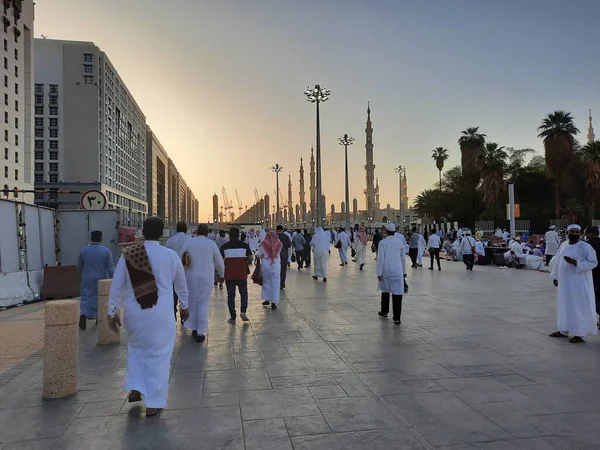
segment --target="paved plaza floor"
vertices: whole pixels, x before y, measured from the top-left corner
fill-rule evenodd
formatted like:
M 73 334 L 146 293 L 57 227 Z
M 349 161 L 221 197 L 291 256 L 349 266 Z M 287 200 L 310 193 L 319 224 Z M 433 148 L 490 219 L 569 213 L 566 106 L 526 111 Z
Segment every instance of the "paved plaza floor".
M 588 337 L 587 343 L 578 345 L 547 337 L 555 328 L 555 291 L 547 274 L 485 267 L 466 272 L 462 263 L 444 263 L 442 271 L 410 270 L 408 281 L 412 291 L 405 297 L 402 326 L 376 316 L 380 306 L 372 255 L 362 273 L 354 262 L 342 269 L 331 256 L 329 283 L 315 282 L 308 271 L 289 270 L 287 286 L 278 311 L 261 306 L 259 289 L 250 288 L 249 324 L 228 325 L 225 293 L 216 289 L 212 301 L 209 339 L 201 345 L 191 341 L 191 335 L 180 329 L 174 355 L 168 408 L 154 418 L 146 418 L 142 406 L 128 404 L 122 386 L 126 363 L 126 334 L 119 346 L 97 347 L 95 326 L 90 321 L 87 332 L 80 334 L 80 391 L 75 397 L 47 402 L 41 399 L 42 363 L 39 359 L 40 305 L 0 312 L 1 354 L 12 352 L 0 369 L 0 450 L 85 449 L 212 449 L 246 450 L 433 449 L 527 450 L 600 449 L 600 338 Z M 19 337 L 20 353 L 16 354 L 5 344 L 6 333 Z

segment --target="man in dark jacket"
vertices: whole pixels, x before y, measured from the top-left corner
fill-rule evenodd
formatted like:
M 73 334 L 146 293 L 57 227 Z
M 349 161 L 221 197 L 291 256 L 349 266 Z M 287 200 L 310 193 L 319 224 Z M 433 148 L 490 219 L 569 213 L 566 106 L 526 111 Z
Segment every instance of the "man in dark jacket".
M 292 243 L 288 236 L 284 233 L 284 229 L 282 225 L 277 225 L 276 232 L 279 238 L 283 245 L 280 255 L 281 263 L 280 290 L 285 289 L 285 284 L 287 272 L 287 264 L 289 253 Z
M 310 233 L 306 228 L 304 231 L 305 246 L 305 250 L 304 257 L 305 267 L 308 268 L 311 266 L 311 251 L 310 244 L 312 239 L 312 235 Z

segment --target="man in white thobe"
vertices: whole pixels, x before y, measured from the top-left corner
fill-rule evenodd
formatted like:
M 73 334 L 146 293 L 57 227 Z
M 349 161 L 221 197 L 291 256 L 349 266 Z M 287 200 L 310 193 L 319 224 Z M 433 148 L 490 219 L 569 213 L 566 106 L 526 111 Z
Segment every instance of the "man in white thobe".
M 598 264 L 596 253 L 592 246 L 579 240 L 581 229 L 579 225 L 573 224 L 567 228 L 568 241 L 561 245 L 557 254 L 551 263 L 552 269 L 551 276 L 554 285 L 558 287 L 557 298 L 557 317 L 558 331 L 550 334 L 551 337 L 567 337 L 569 334 L 573 336 L 570 340 L 571 343 L 582 343 L 586 334 L 597 334 L 598 330 L 596 322 L 595 299 L 592 271 Z
M 556 231 L 556 225 L 551 225 L 548 232 L 546 232 L 544 238 L 546 245 L 545 254 L 546 260 L 545 264 L 548 266 L 553 256 L 557 254 L 560 244 L 560 239 L 559 235 Z
M 423 235 L 419 233 L 418 251 L 417 258 L 417 263 L 418 267 L 422 267 L 423 263 L 423 257 L 427 244 Z
M 327 266 L 330 250 L 331 240 L 330 234 L 324 231 L 321 227 L 317 227 L 310 243 L 310 246 L 313 250 L 313 266 L 314 274 L 312 278 L 317 281 L 320 276 L 323 280 L 323 282 L 327 282 Z
M 125 377 L 125 389 L 130 391 L 129 402 L 145 401 L 147 416 L 152 416 L 167 405 L 171 357 L 174 349 L 176 337 L 176 326 L 172 319 L 173 287 L 179 298 L 181 318 L 185 319 L 189 318 L 188 301 L 188 294 L 182 261 L 174 251 L 160 245 L 159 240 L 162 236 L 164 224 L 160 217 L 148 217 L 144 223 L 143 230 L 145 241 L 128 246 L 119 260 L 115 270 L 109 297 L 108 324 L 113 331 L 118 332 L 121 322 L 117 312 L 122 303 L 125 311 L 124 324 L 128 334 L 127 371 Z
M 188 241 L 184 250 L 189 256 L 189 265 L 185 268 L 190 316 L 184 324 L 185 328 L 192 330 L 192 335 L 198 343 L 203 342 L 208 331 L 210 301 L 215 273 L 221 285 L 224 275 L 224 261 L 217 244 L 207 238 L 209 229 L 207 225 L 201 224 L 197 230 L 198 238 Z
M 283 234 L 285 234 L 290 240 L 290 242 L 294 242 L 292 240 L 292 236 L 287 229 L 288 228 L 284 228 Z M 288 251 L 288 256 L 287 263 L 288 267 L 292 266 L 291 265 L 292 250 Z M 285 264 L 285 261 L 282 261 L 282 265 Z
M 339 253 L 341 262 L 340 266 L 344 266 L 348 265 L 348 259 L 347 254 L 348 248 L 350 244 L 350 238 L 344 229 L 345 228 L 340 228 L 340 232 L 337 237 L 337 241 L 341 246 L 339 249 Z
M 186 234 L 188 229 L 186 222 L 178 222 L 176 226 L 177 234 L 173 236 L 166 241 L 165 246 L 175 251 L 181 261 L 184 251 L 185 244 L 192 238 Z M 178 300 L 176 292 L 173 298 L 174 300 L 173 309 L 174 307 L 175 320 L 177 320 L 176 317 L 177 306 Z
M 480 238 L 477 238 L 475 243 L 476 257 L 476 264 L 481 265 L 487 265 L 485 253 L 485 248 L 483 243 Z
M 514 240 L 510 246 L 510 250 L 511 254 L 515 259 L 518 265 L 526 265 L 527 255 L 523 253 L 523 251 L 520 240 L 520 237 L 516 236 Z
M 381 317 L 387 318 L 389 313 L 390 296 L 392 297 L 393 317 L 394 323 L 398 325 L 401 323 L 402 301 L 405 292 L 406 262 L 404 248 L 399 239 L 394 238 L 396 227 L 392 222 L 386 225 L 386 231 L 387 237 L 379 243 L 377 263 L 378 288 L 381 292 L 381 309 L 378 314 Z

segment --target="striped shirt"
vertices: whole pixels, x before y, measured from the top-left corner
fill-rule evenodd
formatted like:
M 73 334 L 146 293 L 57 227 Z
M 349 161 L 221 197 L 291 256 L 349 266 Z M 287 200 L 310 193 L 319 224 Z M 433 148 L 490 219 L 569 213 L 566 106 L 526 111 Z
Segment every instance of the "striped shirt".
M 225 280 L 243 280 L 247 279 L 248 271 L 248 258 L 253 256 L 248 244 L 243 242 L 238 239 L 231 239 L 230 241 L 222 245 L 220 251 L 223 257 L 225 265 Z

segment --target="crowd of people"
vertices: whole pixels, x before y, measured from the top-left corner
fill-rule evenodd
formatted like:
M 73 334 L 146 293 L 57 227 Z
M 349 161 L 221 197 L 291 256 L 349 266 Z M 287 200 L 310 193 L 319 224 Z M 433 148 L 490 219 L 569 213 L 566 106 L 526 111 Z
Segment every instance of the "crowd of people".
M 280 225 L 274 230 L 251 230 L 245 233 L 235 226 L 215 234 L 203 223 L 190 237 L 185 223 L 178 223 L 176 234 L 160 246 L 164 225 L 161 218 L 149 217 L 143 224 L 144 240 L 126 246 L 114 270 L 109 250 L 101 245 L 101 232 L 93 232 L 90 245 L 82 250 L 78 266 L 81 274 L 81 308 L 80 327 L 84 331 L 87 319 L 97 319 L 97 281 L 113 277 L 109 300 L 108 326 L 117 333 L 122 325 L 118 310 L 123 306 L 126 311 L 123 323 L 128 332 L 128 359 L 125 386 L 131 402 L 145 401 L 147 415 L 152 416 L 167 405 L 170 362 L 175 345 L 177 312 L 186 330 L 191 330 L 193 339 L 199 343 L 205 341 L 209 325 L 210 299 L 215 288 L 226 286 L 230 325 L 237 322 L 236 294 L 240 295 L 239 316 L 242 322 L 248 322 L 248 277 L 261 286 L 262 305 L 276 311 L 280 301 L 281 291 L 285 289 L 287 270 L 294 262 L 299 270 L 312 267 L 314 280 L 327 281 L 327 268 L 332 249 L 337 249 L 341 267 L 347 267 L 350 257 L 363 271 L 369 246 L 375 257 L 378 289 L 381 293 L 380 317 L 388 318 L 392 302 L 392 319 L 397 326 L 401 323 L 403 297 L 408 290 L 407 277 L 408 259 L 414 271 L 422 267 L 425 253 L 430 257 L 430 270 L 442 270 L 440 253 L 444 252 L 450 258 L 460 257 L 469 271 L 485 250 L 483 234 L 477 229 L 474 238 L 468 229 L 452 231 L 445 235 L 441 229 L 422 234 L 413 227 L 407 238 L 391 222 L 369 235 L 363 223 L 346 232 L 343 228 L 326 230 L 317 226 L 313 235 L 308 229 L 290 232 Z M 600 270 L 598 266 L 600 239 L 597 226 L 586 229 L 586 240 L 580 240 L 581 227 L 570 224 L 563 243 L 553 227 L 546 233 L 543 244 L 530 245 L 527 237 L 511 239 L 503 234 L 502 238 L 517 258 L 528 251 L 550 263 L 552 283 L 558 287 L 557 300 L 558 330 L 549 335 L 556 338 L 569 337 L 571 343 L 582 343 L 586 334 L 596 334 L 598 329 L 596 313 L 600 313 Z

